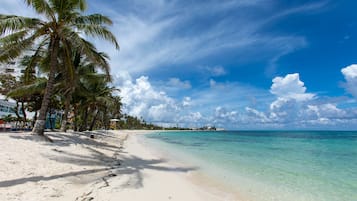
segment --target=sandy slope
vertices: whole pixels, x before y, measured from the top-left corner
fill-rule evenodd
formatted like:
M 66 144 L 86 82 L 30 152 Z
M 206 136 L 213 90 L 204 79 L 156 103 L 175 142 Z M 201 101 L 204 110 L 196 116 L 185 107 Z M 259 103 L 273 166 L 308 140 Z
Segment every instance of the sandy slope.
M 168 200 L 196 201 L 224 200 L 189 181 L 187 173 L 194 171 L 194 167 L 174 165 L 161 159 L 137 142 L 136 134 L 148 131 L 110 131 L 105 133 L 96 131 L 96 139 L 89 139 L 88 134 L 70 133 L 49 133 L 50 137 L 54 139 L 54 143 L 43 142 L 28 133 L 0 133 L 0 200 L 104 200 L 128 200 L 132 201 L 151 200 L 155 201 Z

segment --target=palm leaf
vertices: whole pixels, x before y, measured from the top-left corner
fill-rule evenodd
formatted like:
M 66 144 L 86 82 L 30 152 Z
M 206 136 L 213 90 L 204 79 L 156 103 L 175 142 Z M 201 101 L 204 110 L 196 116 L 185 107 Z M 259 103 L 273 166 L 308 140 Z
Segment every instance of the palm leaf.
M 42 22 L 41 20 L 35 18 L 31 18 L 19 16 L 11 15 L 4 15 L 0 14 L 0 35 L 2 35 L 8 32 L 13 32 L 20 31 L 24 29 L 33 29 L 39 26 Z
M 17 98 L 25 96 L 29 96 L 33 94 L 43 94 L 44 92 L 45 86 L 46 88 L 47 79 L 41 78 L 43 79 L 38 79 L 35 83 L 28 85 L 21 86 L 11 91 L 7 94 L 7 96 L 13 98 Z
M 112 21 L 107 17 L 100 14 L 93 14 L 85 16 L 80 16 L 75 19 L 74 25 L 77 24 L 93 24 L 100 25 L 104 24 L 108 25 L 112 25 Z
M 24 1 L 28 4 L 26 5 L 33 7 L 37 13 L 43 14 L 53 21 L 56 21 L 56 18 L 54 13 L 50 6 L 46 0 L 26 0 Z
M 83 31 L 86 35 L 98 38 L 101 38 L 106 40 L 110 42 L 115 45 L 116 49 L 118 49 L 120 48 L 118 43 L 116 40 L 115 36 L 105 27 L 101 25 L 93 24 L 76 24 L 75 26 L 78 30 Z

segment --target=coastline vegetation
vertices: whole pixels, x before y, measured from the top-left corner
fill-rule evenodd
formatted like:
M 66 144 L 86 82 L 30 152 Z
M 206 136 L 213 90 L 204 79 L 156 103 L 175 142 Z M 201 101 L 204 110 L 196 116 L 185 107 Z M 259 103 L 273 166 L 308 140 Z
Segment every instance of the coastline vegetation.
M 112 21 L 107 17 L 100 14 L 83 15 L 87 6 L 85 0 L 25 0 L 26 4 L 35 10 L 41 18 L 34 18 L 12 15 L 0 14 L 0 62 L 4 63 L 21 58 L 25 67 L 25 72 L 23 77 L 8 95 L 15 98 L 17 103 L 26 104 L 29 109 L 32 102 L 32 107 L 37 114 L 32 133 L 42 136 L 51 141 L 44 133 L 46 117 L 51 108 L 64 107 L 65 113 L 69 112 L 71 105 L 74 115 L 75 129 L 82 130 L 93 126 L 97 118 L 107 118 L 106 114 L 110 113 L 108 109 L 111 105 L 120 103 L 120 98 L 112 95 L 114 88 L 109 86 L 110 78 L 110 68 L 108 62 L 108 57 L 105 53 L 99 52 L 93 44 L 83 37 L 88 36 L 103 39 L 111 43 L 119 50 L 119 45 L 115 37 L 110 31 L 108 26 L 112 25 Z M 37 68 L 46 77 L 39 77 L 33 76 Z M 67 115 L 63 115 L 63 125 L 66 125 Z M 30 99 L 41 97 L 41 101 Z M 101 69 L 103 73 L 98 73 L 97 69 Z M 93 117 L 91 121 L 88 120 L 91 115 Z M 84 117 L 78 119 L 80 115 Z

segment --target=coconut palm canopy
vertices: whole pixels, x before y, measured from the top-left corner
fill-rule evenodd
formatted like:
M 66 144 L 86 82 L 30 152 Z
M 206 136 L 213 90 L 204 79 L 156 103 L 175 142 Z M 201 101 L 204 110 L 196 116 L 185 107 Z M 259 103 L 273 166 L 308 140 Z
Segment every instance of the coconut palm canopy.
M 46 113 L 53 89 L 56 74 L 62 71 L 60 67 L 70 68 L 73 66 L 72 57 L 72 51 L 77 50 L 92 62 L 103 69 L 109 75 L 109 66 L 105 57 L 97 51 L 95 47 L 88 41 L 83 36 L 97 37 L 111 42 L 118 50 L 119 46 L 115 38 L 108 28 L 113 22 L 107 17 L 99 14 L 82 15 L 86 8 L 86 0 L 26 0 L 25 2 L 28 6 L 33 8 L 42 18 L 31 18 L 13 15 L 0 15 L 0 29 L 1 37 L 0 41 L 1 45 L 0 62 L 6 62 L 25 54 L 30 54 L 34 58 L 41 54 L 46 50 L 45 54 L 48 61 L 48 79 L 44 96 L 38 118 L 32 132 L 43 135 Z M 59 65 L 61 61 L 66 65 Z

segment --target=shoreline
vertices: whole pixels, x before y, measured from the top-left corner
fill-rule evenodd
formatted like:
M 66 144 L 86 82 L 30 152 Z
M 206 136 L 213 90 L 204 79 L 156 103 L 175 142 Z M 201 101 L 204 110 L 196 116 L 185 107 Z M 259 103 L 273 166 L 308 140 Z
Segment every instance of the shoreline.
M 142 146 L 138 141 L 137 135 L 149 133 L 158 131 L 140 130 L 121 130 L 117 131 L 95 131 L 95 139 L 89 139 L 90 132 L 81 133 L 71 132 L 67 133 L 55 132 L 46 132 L 55 142 L 50 143 L 39 140 L 37 136 L 31 135 L 27 132 L 21 133 L 0 133 L 0 161 L 2 165 L 0 169 L 0 196 L 6 200 L 115 200 L 119 199 L 124 200 L 181 200 L 204 201 L 232 200 L 230 199 L 222 198 L 220 194 L 212 193 L 212 190 L 192 179 L 192 174 L 197 168 L 187 165 L 180 165 L 165 160 L 154 154 L 149 147 Z
M 233 186 L 224 182 L 215 176 L 205 170 L 202 170 L 202 167 L 196 166 L 196 164 L 202 165 L 196 158 L 186 154 L 179 153 L 173 148 L 169 146 L 160 147 L 164 145 L 163 144 L 153 141 L 146 139 L 145 136 L 139 136 L 139 143 L 146 147 L 152 154 L 158 157 L 162 158 L 166 160 L 170 163 L 177 166 L 190 166 L 194 165 L 197 169 L 189 172 L 186 177 L 189 181 L 199 187 L 202 191 L 211 192 L 215 196 L 220 198 L 220 200 L 231 201 L 241 201 L 252 200 L 243 194 L 239 190 L 237 186 Z M 180 130 L 172 132 L 180 132 Z M 217 172 L 221 170 L 216 169 Z M 155 132 L 161 132 L 160 130 Z

